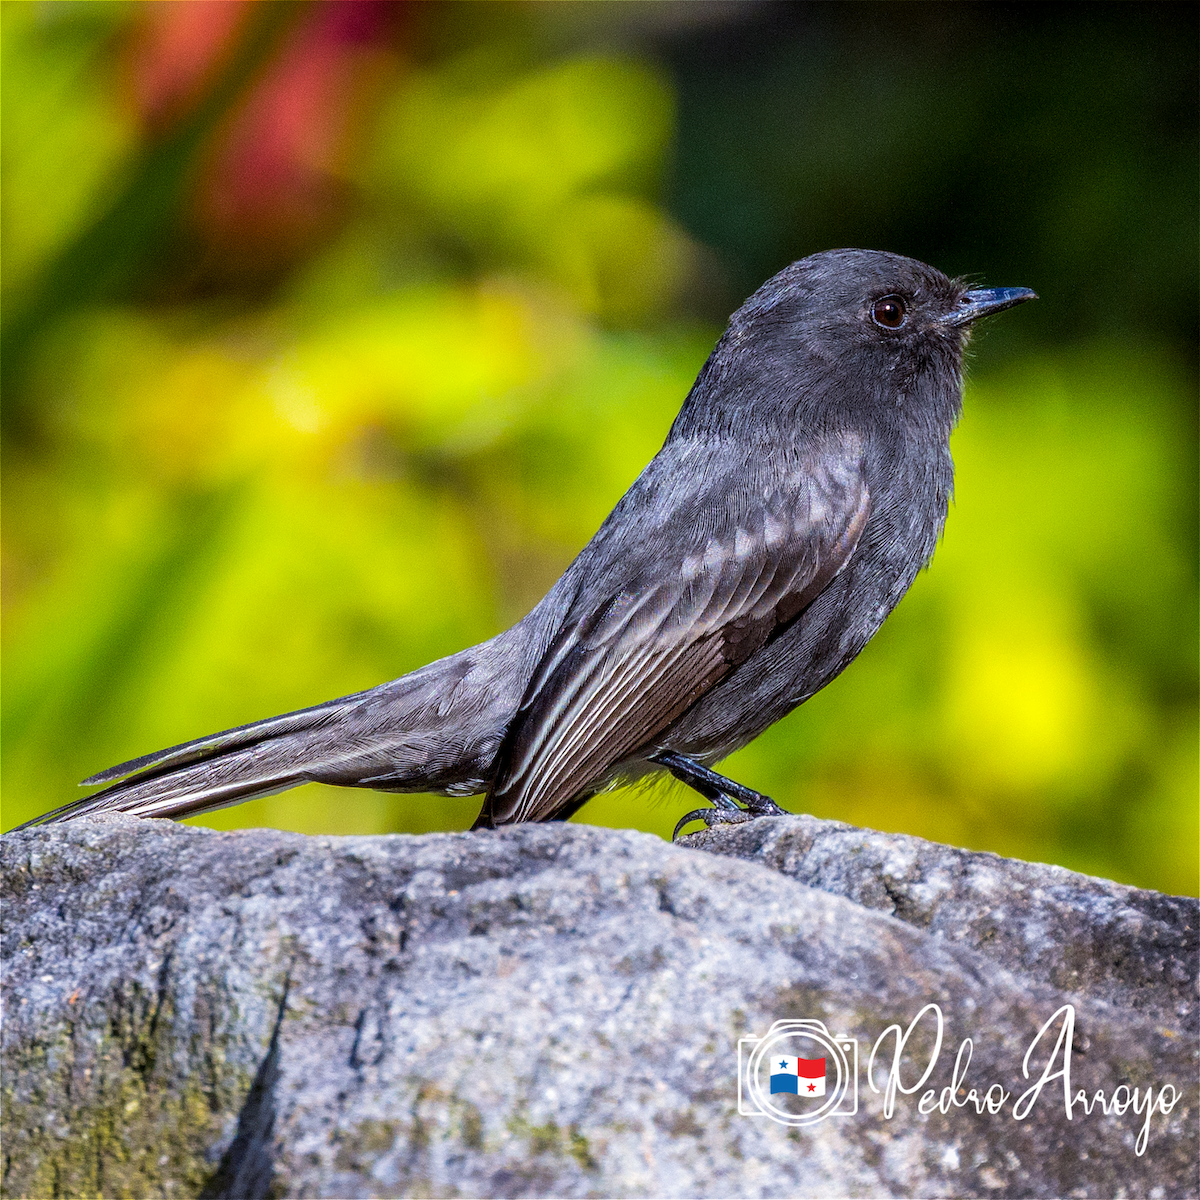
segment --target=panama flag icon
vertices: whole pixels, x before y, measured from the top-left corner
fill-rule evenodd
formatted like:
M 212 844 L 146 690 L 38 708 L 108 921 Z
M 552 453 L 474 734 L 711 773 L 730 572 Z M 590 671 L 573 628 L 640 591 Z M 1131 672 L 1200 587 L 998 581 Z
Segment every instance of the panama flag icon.
M 826 1089 L 825 1077 L 826 1061 L 825 1057 L 812 1059 L 781 1056 L 771 1058 L 770 1094 L 789 1093 L 807 1096 L 824 1096 Z

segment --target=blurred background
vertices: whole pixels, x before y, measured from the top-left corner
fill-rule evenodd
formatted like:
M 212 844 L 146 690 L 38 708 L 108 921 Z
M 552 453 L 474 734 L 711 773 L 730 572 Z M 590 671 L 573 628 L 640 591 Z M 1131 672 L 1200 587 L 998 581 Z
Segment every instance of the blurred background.
M 963 421 L 954 438 L 958 493 L 937 558 L 859 660 L 835 683 L 724 766 L 728 773 L 796 810 L 1070 867 L 1177 893 L 1197 890 L 1197 11 L 1193 5 L 635 3 L 113 2 L 3 4 L 3 828 L 75 797 L 79 778 L 157 747 L 371 686 L 491 635 L 524 614 L 565 567 L 658 446 L 729 313 L 768 276 L 799 256 L 842 244 L 900 251 L 985 284 L 1032 286 L 1042 299 L 986 326 L 974 340 Z M 306 787 L 199 819 L 221 829 L 255 824 L 333 833 L 466 828 L 479 802 Z M 668 833 L 695 795 L 675 785 L 598 797 L 575 818 Z

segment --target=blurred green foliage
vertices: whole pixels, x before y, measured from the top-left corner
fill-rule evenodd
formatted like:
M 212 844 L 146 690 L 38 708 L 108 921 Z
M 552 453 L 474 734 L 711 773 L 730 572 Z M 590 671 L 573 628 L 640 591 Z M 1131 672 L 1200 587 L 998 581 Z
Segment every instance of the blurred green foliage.
M 370 686 L 488 636 L 525 613 L 555 579 L 659 445 L 728 311 L 766 274 L 830 241 L 890 248 L 1041 292 L 1044 300 L 985 331 L 975 347 L 964 419 L 954 438 L 959 488 L 942 549 L 882 632 L 842 678 L 726 764 L 729 772 L 793 808 L 1186 892 L 1197 888 L 1195 38 L 1182 54 L 1178 20 L 1149 5 L 1013 27 L 994 6 L 892 6 L 404 5 L 364 2 L 275 7 L 268 23 L 234 5 L 3 4 L 4 353 L 4 827 L 70 799 L 79 777 L 160 746 Z M 307 787 L 200 819 L 224 828 L 258 824 L 332 833 L 464 828 L 479 802 Z M 668 784 L 600 796 L 575 818 L 668 832 L 692 794 Z M 1103 140 L 1081 136 L 1087 79 L 1119 62 L 1117 120 Z M 79 246 L 103 249 L 119 267 L 100 290 Z M 885 129 L 862 93 L 871 85 L 901 119 Z M 1020 62 L 1022 82 L 1011 105 L 992 86 Z M 1095 296 L 1105 268 L 1120 286 Z

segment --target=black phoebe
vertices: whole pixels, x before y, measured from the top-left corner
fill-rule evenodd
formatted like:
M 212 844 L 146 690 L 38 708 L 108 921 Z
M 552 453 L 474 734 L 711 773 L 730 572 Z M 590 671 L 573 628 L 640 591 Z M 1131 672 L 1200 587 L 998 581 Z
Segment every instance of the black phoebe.
M 476 826 L 566 819 L 599 790 L 665 768 L 715 805 L 684 816 L 711 825 L 782 811 L 774 802 L 715 773 L 711 767 L 828 684 L 864 647 L 931 557 L 945 520 L 954 474 L 947 440 L 961 409 L 962 350 L 972 321 L 1035 297 L 1025 288 L 972 289 L 917 261 L 887 253 L 848 249 L 821 253 L 792 264 L 761 287 L 738 311 L 702 369 L 661 449 L 550 592 L 521 622 L 490 640 L 368 691 L 196 740 L 111 768 L 84 782 L 112 786 L 37 819 L 47 821 L 112 810 L 147 816 L 184 817 L 313 781 L 399 792 L 486 793 Z

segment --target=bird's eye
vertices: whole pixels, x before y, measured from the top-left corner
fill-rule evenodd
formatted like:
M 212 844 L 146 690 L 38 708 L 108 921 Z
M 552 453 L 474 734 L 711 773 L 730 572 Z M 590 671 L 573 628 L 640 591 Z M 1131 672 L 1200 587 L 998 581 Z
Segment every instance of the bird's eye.
M 907 312 L 906 304 L 900 295 L 889 295 L 876 300 L 871 311 L 872 318 L 877 325 L 887 329 L 898 329 L 904 324 Z

